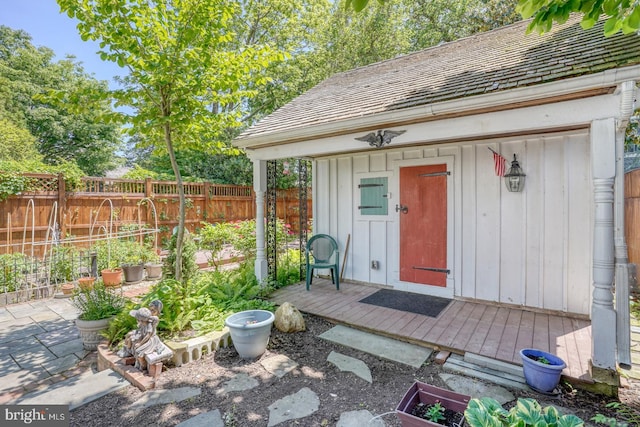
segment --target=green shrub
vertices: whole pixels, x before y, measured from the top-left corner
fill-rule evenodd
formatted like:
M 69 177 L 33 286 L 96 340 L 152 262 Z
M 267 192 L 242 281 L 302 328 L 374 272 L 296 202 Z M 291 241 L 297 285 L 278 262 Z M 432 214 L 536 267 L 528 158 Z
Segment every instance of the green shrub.
M 50 276 L 50 282 L 55 283 L 62 283 L 71 281 L 77 278 L 79 274 L 79 270 L 82 264 L 82 258 L 80 250 L 73 246 L 65 245 L 58 245 L 53 247 L 50 253 L 50 261 L 51 265 Z
M 103 335 L 109 342 L 112 346 L 112 348 L 116 347 L 125 337 L 128 332 L 137 328 L 137 321 L 134 317 L 130 315 L 130 311 L 139 307 L 131 301 L 126 301 L 123 310 L 115 316 L 113 320 L 109 324 L 107 331 Z
M 223 249 L 225 244 L 231 243 L 233 236 L 233 228 L 231 223 L 216 223 L 212 224 L 202 222 L 203 227 L 200 230 L 198 234 L 200 238 L 199 244 L 201 249 L 207 250 L 211 252 L 210 264 L 212 264 L 217 268 L 218 264 L 221 260 L 221 252 Z
M 15 253 L 11 254 L 4 254 L 0 255 L 0 292 L 12 292 L 17 290 L 20 288 L 26 277 L 28 266 L 32 261 L 26 256 L 20 253 Z
M 180 282 L 173 279 L 164 279 L 151 288 L 150 292 L 145 296 L 142 304 L 146 307 L 152 300 L 159 299 L 164 306 L 158 327 L 158 332 L 165 336 L 174 336 L 188 330 L 195 330 L 198 335 L 214 330 L 220 330 L 224 325 L 224 319 L 235 312 L 251 309 L 262 309 L 273 310 L 275 305 L 262 299 L 265 291 L 258 283 L 250 263 L 245 263 L 237 270 L 202 272 L 192 280 Z
M 72 305 L 79 311 L 78 317 L 82 320 L 95 320 L 104 319 L 118 314 L 125 308 L 125 298 L 121 295 L 114 291 L 107 289 L 101 281 L 97 281 L 92 288 L 88 288 L 76 290 L 71 300 Z
M 196 262 L 196 257 L 197 247 L 190 233 L 185 229 L 182 251 L 182 279 L 185 283 L 190 281 L 195 278 L 199 271 L 199 268 Z M 177 233 L 172 235 L 169 245 L 169 254 L 164 261 L 163 272 L 163 276 L 166 278 L 175 278 L 176 249 L 177 237 Z
M 273 288 L 277 289 L 286 286 L 297 283 L 301 281 L 300 272 L 301 253 L 299 249 L 290 249 L 278 256 L 278 260 L 276 272 L 276 282 L 271 284 Z

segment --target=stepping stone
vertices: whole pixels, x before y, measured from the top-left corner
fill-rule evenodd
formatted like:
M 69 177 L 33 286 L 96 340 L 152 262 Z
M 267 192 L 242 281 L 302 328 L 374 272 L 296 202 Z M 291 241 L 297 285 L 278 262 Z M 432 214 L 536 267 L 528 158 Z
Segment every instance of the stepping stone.
M 502 405 L 511 401 L 515 400 L 515 396 L 505 388 L 494 384 L 488 385 L 476 380 L 477 379 L 450 374 L 441 373 L 439 375 L 446 385 L 455 392 L 471 396 L 472 398 L 491 397 L 498 401 Z
M 278 424 L 289 420 L 302 418 L 310 415 L 318 410 L 320 402 L 316 393 L 306 387 L 296 393 L 285 397 L 276 401 L 269 406 L 269 416 L 268 427 L 274 426 Z
M 1 308 L 0 311 L 0 323 L 3 322 L 13 320 L 15 319 L 11 314 L 6 308 Z
M 217 395 L 226 394 L 232 392 L 248 390 L 256 387 L 259 385 L 259 381 L 245 373 L 239 373 L 234 377 L 224 383 L 223 387 L 216 391 Z
M 44 346 L 39 344 L 39 345 L 22 350 L 11 354 L 14 360 L 24 369 L 29 369 L 50 361 L 56 359 L 56 356 Z
M 62 357 L 43 363 L 42 366 L 50 375 L 54 375 L 72 368 L 80 361 L 74 354 L 69 354 Z
M 29 336 L 8 342 L 0 343 L 0 356 L 5 356 L 11 353 L 15 353 L 32 348 L 39 346 L 40 342 L 33 336 Z
M 277 377 L 281 378 L 289 372 L 296 368 L 298 364 L 286 356 L 284 355 L 274 355 L 276 356 L 265 358 L 260 362 L 265 369 Z
M 225 427 L 225 425 L 219 410 L 217 409 L 196 416 L 178 424 L 176 427 Z
M 2 394 L 17 387 L 24 386 L 33 382 L 46 378 L 50 376 L 42 367 L 37 367 L 36 369 L 26 370 L 22 369 L 14 362 L 4 360 L 7 361 L 0 364 L 0 394 Z
M 36 338 L 43 344 L 48 347 L 56 345 L 76 339 L 80 337 L 78 330 L 76 326 L 70 326 L 65 328 L 57 329 L 44 333 L 36 335 Z
M 361 360 L 348 356 L 333 351 L 328 355 L 327 361 L 335 365 L 341 371 L 345 371 L 350 372 L 370 383 L 372 383 L 372 377 L 371 372 L 367 365 Z
M 346 412 L 342 413 L 336 427 L 360 427 L 364 426 L 371 427 L 385 427 L 385 423 L 379 418 L 375 418 L 368 410 L 361 410 L 359 411 L 354 411 Z
M 83 342 L 81 338 L 76 339 L 59 344 L 49 347 L 49 350 L 58 357 L 62 357 L 71 354 L 78 353 L 82 353 L 83 349 Z
M 94 374 L 91 370 L 82 374 L 49 386 L 45 390 L 29 393 L 16 401 L 15 404 L 28 405 L 43 405 L 60 404 L 69 405 L 69 409 L 72 410 L 95 400 L 107 394 L 125 387 L 129 386 L 129 382 L 112 370 L 108 369 Z
M 423 347 L 414 345 L 347 327 L 339 325 L 330 329 L 319 336 L 321 338 L 389 360 L 411 366 L 417 369 L 428 359 L 433 350 Z
M 30 316 L 32 320 L 38 323 L 40 323 L 48 321 L 53 321 L 59 318 L 58 314 L 50 310 L 46 309 L 45 310 L 41 310 L 35 313 L 32 313 Z

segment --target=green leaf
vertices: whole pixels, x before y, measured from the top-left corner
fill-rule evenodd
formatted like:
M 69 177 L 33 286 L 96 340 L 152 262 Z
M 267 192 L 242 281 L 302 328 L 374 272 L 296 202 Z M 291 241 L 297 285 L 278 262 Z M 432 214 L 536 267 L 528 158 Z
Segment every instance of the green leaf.
M 620 4 L 620 0 L 605 0 L 603 3 L 603 9 L 606 14 L 610 16 L 614 15 L 617 11 Z
M 615 17 L 610 17 L 612 18 L 607 19 L 604 25 L 603 30 L 606 37 L 610 36 L 618 32 L 622 27 L 622 21 Z
M 352 6 L 355 11 L 358 12 L 362 11 L 367 5 L 368 4 L 368 0 L 349 0 L 349 4 L 350 2 Z
M 535 425 L 542 421 L 544 423 L 544 418 L 542 417 L 541 408 L 539 404 L 536 400 L 528 398 L 523 399 L 519 399 L 514 409 L 515 411 L 511 412 L 510 416 L 513 419 L 519 419 L 523 420 L 526 424 Z
M 574 415 L 570 414 L 571 415 L 565 415 L 559 418 L 557 423 L 557 427 L 583 427 L 584 425 L 584 421 L 578 417 Z
M 624 23 L 626 27 L 632 30 L 631 33 L 634 30 L 640 29 L 640 7 L 636 7 L 630 15 L 625 19 Z

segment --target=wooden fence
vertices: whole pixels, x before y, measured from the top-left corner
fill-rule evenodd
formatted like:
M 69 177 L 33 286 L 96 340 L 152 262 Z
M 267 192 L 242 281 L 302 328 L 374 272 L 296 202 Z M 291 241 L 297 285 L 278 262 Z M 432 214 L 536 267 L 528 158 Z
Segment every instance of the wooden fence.
M 635 169 L 625 174 L 625 237 L 627 242 L 628 250 L 629 262 L 640 266 L 640 169 Z
M 69 192 L 62 176 L 43 174 L 24 174 L 34 179 L 36 191 L 13 196 L 0 203 L 0 253 L 21 252 L 41 256 L 43 243 L 53 238 L 53 224 L 58 224 L 59 237 L 71 236 L 78 246 L 88 246 L 90 237 L 104 234 L 111 227 L 114 232 L 129 224 L 143 224 L 160 230 L 158 244 L 170 236 L 173 229 L 178 223 L 179 203 L 177 183 L 168 181 L 115 179 L 87 177 L 82 179 L 81 187 Z M 203 183 L 185 183 L 184 188 L 187 199 L 186 214 L 186 226 L 189 231 L 196 232 L 203 222 L 214 223 L 235 221 L 255 218 L 255 194 L 252 187 Z M 298 232 L 300 203 L 298 189 L 278 190 L 276 212 L 279 218 L 291 225 L 293 232 Z M 306 202 L 307 213 L 312 214 L 310 197 Z

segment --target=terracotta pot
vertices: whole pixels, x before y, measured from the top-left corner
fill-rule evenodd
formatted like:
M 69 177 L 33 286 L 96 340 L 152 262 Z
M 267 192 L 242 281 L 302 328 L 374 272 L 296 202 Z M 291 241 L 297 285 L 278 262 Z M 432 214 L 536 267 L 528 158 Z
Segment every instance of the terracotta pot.
M 122 282 L 123 273 L 121 268 L 117 268 L 115 269 L 106 269 L 101 271 L 102 279 L 105 286 L 120 286 Z
M 63 294 L 66 295 L 70 295 L 72 294 L 75 287 L 73 283 L 63 283 L 60 288 Z
M 84 290 L 93 288 L 93 285 L 95 281 L 95 277 L 82 277 L 78 279 L 78 284 L 80 288 Z

